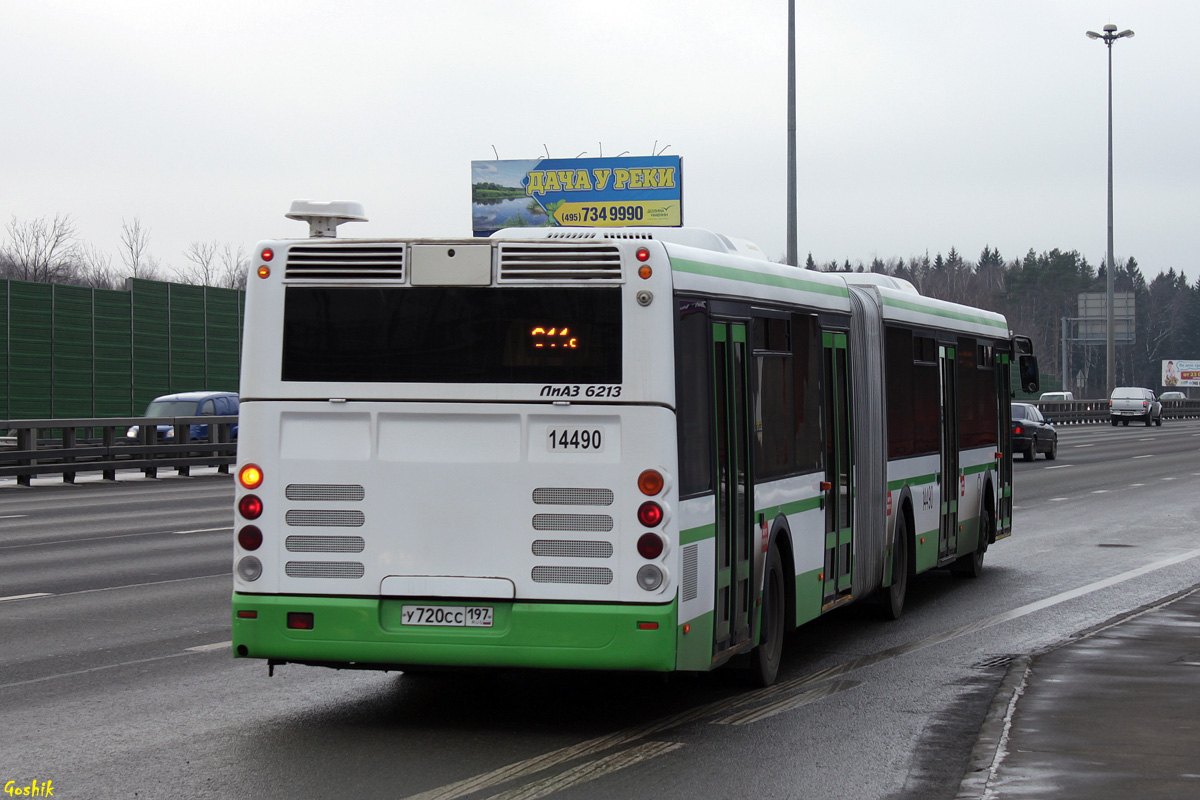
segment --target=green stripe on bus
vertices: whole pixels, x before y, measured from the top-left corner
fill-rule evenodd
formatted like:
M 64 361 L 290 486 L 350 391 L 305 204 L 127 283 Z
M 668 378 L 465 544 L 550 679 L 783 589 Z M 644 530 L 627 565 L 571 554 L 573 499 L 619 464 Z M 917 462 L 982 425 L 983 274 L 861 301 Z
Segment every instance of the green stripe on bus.
M 716 528 L 714 522 L 709 524 L 686 530 L 680 532 L 680 546 L 716 537 Z
M 963 468 L 962 473 L 964 476 L 968 476 L 991 470 L 996 466 L 992 463 L 988 463 L 976 466 Z
M 884 305 L 960 321 L 970 322 L 1001 330 L 1007 333 L 1008 328 L 1006 322 L 996 320 L 968 313 L 930 307 L 914 302 L 886 296 L 883 300 Z
M 807 499 L 759 509 L 756 513 L 763 516 L 768 522 L 781 514 L 788 516 L 820 508 L 822 497 L 818 496 Z
M 887 491 L 896 491 L 903 488 L 905 485 L 914 486 L 919 486 L 936 482 L 937 478 L 937 474 L 927 474 L 929 475 L 919 476 L 892 481 L 887 484 Z
M 762 273 L 751 272 L 740 269 L 677 258 L 671 258 L 671 270 L 681 272 L 781 288 L 791 289 L 845 298 L 849 296 L 846 287 L 830 285 L 802 279 Z

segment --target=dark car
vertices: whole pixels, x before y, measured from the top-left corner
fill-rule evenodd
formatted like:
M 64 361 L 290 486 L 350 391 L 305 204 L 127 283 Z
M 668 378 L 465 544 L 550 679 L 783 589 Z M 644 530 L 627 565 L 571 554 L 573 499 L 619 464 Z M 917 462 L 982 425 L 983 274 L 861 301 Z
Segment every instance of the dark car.
M 180 393 L 155 398 L 148 406 L 143 416 L 151 417 L 237 416 L 239 410 L 239 399 L 237 393 L 204 391 Z M 189 428 L 189 439 L 193 441 L 208 439 L 208 424 L 192 424 Z M 158 440 L 170 442 L 174 440 L 175 430 L 171 425 L 157 425 Z M 139 437 L 139 426 L 133 426 L 128 429 L 126 436 L 131 440 Z M 230 429 L 231 436 L 236 441 L 238 424 L 235 422 Z
M 1057 457 L 1058 438 L 1056 429 L 1043 417 L 1036 406 L 1025 403 L 1011 403 L 1012 415 L 1011 437 L 1014 456 L 1018 452 L 1023 453 L 1025 460 L 1032 461 L 1039 452 L 1044 453 L 1049 461 Z

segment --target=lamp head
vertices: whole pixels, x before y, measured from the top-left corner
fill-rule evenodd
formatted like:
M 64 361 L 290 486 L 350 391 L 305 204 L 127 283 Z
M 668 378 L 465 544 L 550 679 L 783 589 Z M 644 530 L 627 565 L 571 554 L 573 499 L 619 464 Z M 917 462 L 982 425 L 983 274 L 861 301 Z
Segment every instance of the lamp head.
M 1117 30 L 1117 26 L 1111 23 L 1104 26 L 1103 30 L 1108 33 L 1112 33 Z
M 1092 31 L 1087 31 L 1086 36 L 1092 39 L 1101 39 L 1102 37 L 1101 35 Z

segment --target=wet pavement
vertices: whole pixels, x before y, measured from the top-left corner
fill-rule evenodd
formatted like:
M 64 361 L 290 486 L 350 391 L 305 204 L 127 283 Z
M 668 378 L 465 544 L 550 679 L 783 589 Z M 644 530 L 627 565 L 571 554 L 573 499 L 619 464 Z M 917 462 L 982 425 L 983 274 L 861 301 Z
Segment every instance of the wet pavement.
M 1136 800 L 1200 798 L 1200 585 L 1086 632 L 1048 651 L 1014 660 L 995 698 L 972 757 L 972 768 L 960 786 L 959 799 L 1049 798 L 1067 800 L 1074 798 Z

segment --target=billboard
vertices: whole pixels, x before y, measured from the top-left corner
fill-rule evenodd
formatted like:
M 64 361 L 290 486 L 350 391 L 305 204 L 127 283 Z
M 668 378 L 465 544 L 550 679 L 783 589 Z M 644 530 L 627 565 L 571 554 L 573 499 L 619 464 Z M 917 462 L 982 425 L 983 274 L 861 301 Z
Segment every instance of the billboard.
M 1200 387 L 1200 361 L 1194 360 L 1168 360 L 1162 362 L 1162 375 L 1161 384 L 1165 387 Z
M 681 159 L 677 156 L 649 156 L 641 157 L 472 161 L 472 227 L 476 236 L 485 236 L 501 228 L 558 226 L 609 227 L 640 226 L 669 227 L 682 225 Z

